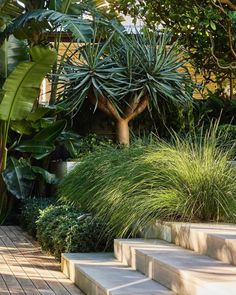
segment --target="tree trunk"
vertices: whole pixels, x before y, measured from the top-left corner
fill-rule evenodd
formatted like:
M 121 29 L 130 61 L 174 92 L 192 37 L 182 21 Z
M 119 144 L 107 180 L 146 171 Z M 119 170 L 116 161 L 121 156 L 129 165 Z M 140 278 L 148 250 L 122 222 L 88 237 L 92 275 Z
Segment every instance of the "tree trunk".
M 121 119 L 116 122 L 116 137 L 117 141 L 119 144 L 129 146 L 130 142 L 129 135 L 129 124 L 128 126 L 129 121 L 126 119 Z

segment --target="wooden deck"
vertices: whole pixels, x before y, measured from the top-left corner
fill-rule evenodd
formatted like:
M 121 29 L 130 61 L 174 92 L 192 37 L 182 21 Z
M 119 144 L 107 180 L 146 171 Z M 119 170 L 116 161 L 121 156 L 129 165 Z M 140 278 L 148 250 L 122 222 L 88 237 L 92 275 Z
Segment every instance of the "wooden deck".
M 38 295 L 50 295 L 54 294 L 61 295 L 82 295 L 83 293 L 69 280 L 64 276 L 60 270 L 60 265 L 53 257 L 43 254 L 37 244 L 31 242 L 28 236 L 22 231 L 20 227 L 12 226 L 0 226 L 0 295 L 10 294 L 19 295 L 17 294 Z

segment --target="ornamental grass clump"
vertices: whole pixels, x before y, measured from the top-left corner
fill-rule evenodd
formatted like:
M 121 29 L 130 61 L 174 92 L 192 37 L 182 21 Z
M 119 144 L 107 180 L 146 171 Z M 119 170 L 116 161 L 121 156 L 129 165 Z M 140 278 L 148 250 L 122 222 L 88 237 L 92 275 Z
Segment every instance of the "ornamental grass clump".
M 183 139 L 174 134 L 173 143 L 159 142 L 153 144 L 136 146 L 129 148 L 116 149 L 110 148 L 88 156 L 62 181 L 59 190 L 60 198 L 66 202 L 79 205 L 84 209 L 93 212 L 107 223 L 111 232 L 117 236 L 123 236 L 135 232 L 141 227 L 146 226 L 156 220 L 169 220 L 201 222 L 235 221 L 236 203 L 236 172 L 229 162 L 230 156 L 230 150 L 226 150 L 219 144 L 214 132 L 210 132 L 203 136 L 193 136 Z

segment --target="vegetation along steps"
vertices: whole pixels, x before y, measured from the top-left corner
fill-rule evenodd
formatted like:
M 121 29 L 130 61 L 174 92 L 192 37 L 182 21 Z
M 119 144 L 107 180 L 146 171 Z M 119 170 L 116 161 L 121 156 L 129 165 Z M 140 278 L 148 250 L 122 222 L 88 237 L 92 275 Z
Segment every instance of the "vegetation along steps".
M 157 227 L 156 235 L 161 239 L 116 239 L 114 242 L 114 258 L 112 254 L 108 253 L 102 253 L 64 254 L 62 258 L 62 269 L 65 274 L 88 295 L 112 294 L 125 294 L 129 295 L 142 294 L 150 295 L 155 294 L 207 295 L 213 293 L 216 295 L 231 295 L 235 294 L 236 286 L 236 267 L 229 262 L 234 263 L 236 255 L 236 233 L 236 227 L 228 225 L 213 225 L 169 223 Z M 217 259 L 210 257 L 211 250 L 215 253 L 218 251 L 221 255 Z M 230 252 L 233 259 L 219 261 L 220 258 L 229 257 Z M 189 244 L 186 241 L 188 237 L 186 233 L 191 233 Z M 181 237 L 185 239 L 185 244 L 178 241 Z M 199 247 L 194 247 L 194 241 Z M 151 231 L 145 231 L 150 235 Z M 152 230 L 152 238 L 155 231 Z M 227 254 L 224 257 L 224 250 Z

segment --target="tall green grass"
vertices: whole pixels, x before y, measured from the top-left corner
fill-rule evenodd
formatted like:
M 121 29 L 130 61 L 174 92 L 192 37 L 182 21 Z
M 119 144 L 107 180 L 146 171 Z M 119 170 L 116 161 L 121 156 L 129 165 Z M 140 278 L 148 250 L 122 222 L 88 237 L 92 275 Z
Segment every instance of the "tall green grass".
M 230 150 L 220 147 L 214 131 L 205 135 L 193 136 L 183 139 L 174 134 L 173 143 L 159 142 L 153 144 L 136 146 L 122 149 L 108 148 L 85 158 L 61 183 L 59 189 L 59 198 L 67 202 L 78 205 L 84 209 L 93 212 L 106 221 L 110 230 L 117 236 L 122 236 L 131 233 L 157 219 L 162 220 L 195 221 L 225 221 L 236 221 L 236 172 L 229 162 L 230 156 Z

